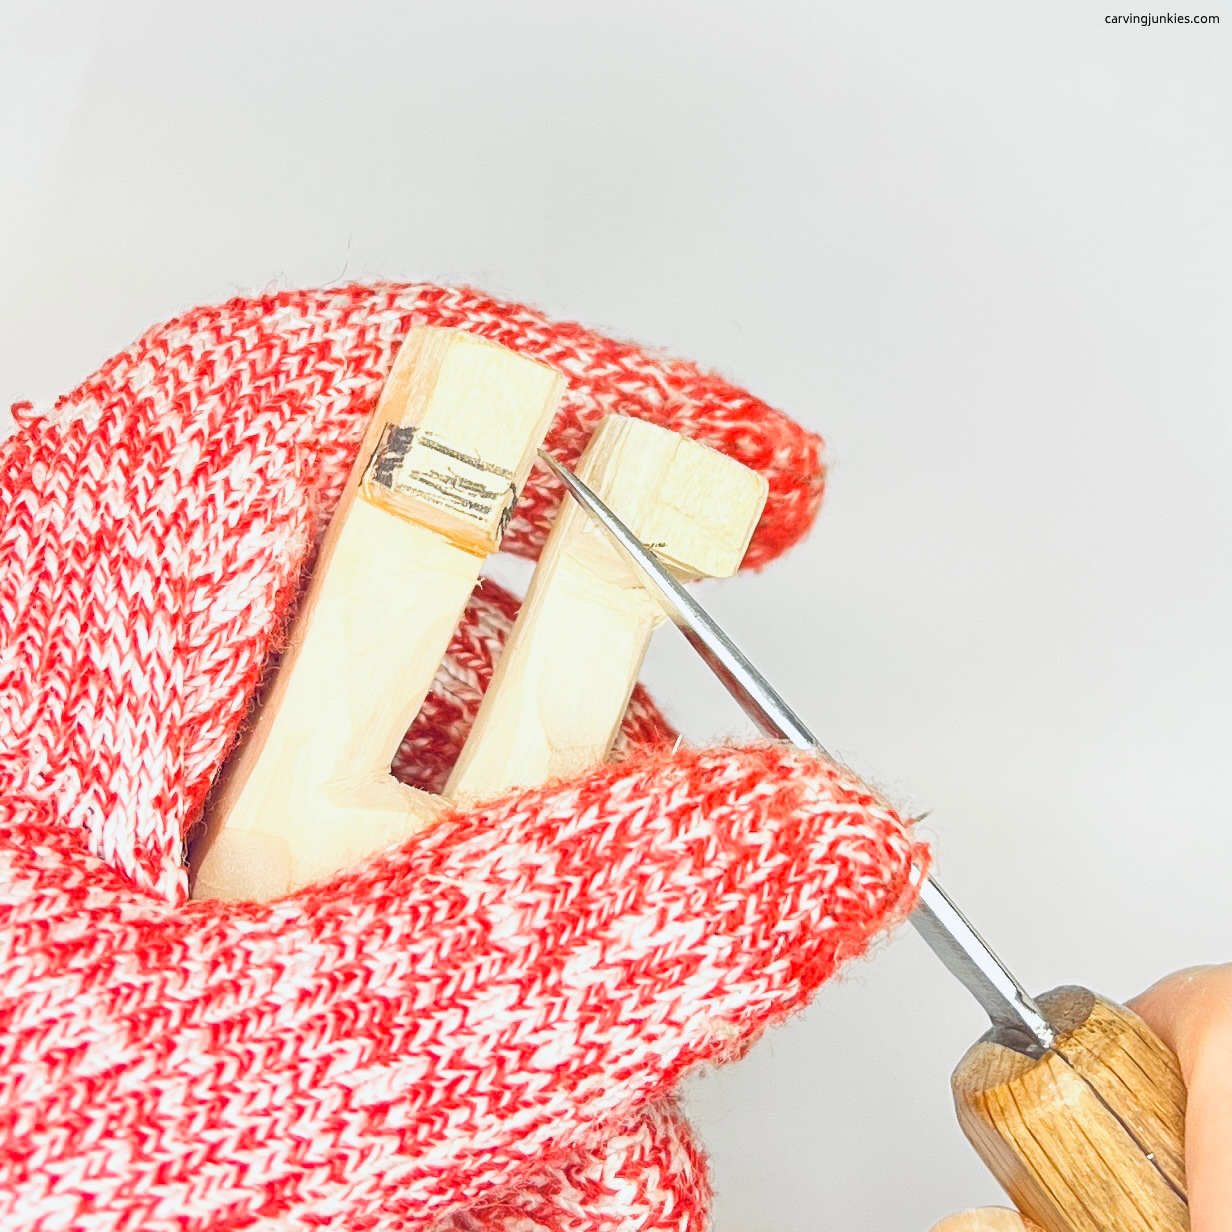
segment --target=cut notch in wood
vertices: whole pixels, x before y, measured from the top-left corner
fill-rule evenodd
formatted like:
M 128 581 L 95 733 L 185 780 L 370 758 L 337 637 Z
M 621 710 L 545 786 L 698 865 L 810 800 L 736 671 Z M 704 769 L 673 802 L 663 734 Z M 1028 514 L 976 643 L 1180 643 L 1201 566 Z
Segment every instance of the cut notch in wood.
M 233 756 L 208 806 L 205 827 L 192 852 L 194 898 L 265 899 L 284 894 L 354 863 L 430 824 L 443 806 L 437 798 L 395 782 L 390 773 L 391 759 L 425 697 L 487 554 L 495 548 L 564 388 L 556 371 L 467 333 L 419 327 L 410 332 L 395 362 L 329 530 L 274 679 L 242 748 Z
M 583 510 L 566 497 L 536 569 L 525 600 L 465 746 L 445 789 L 446 796 L 465 801 L 583 771 L 604 760 L 611 748 L 655 627 L 666 617 L 631 566 Z M 622 416 L 610 416 L 599 426 L 578 466 L 578 474 L 681 579 L 731 576 L 742 560 L 766 498 L 767 480 L 734 460 L 658 426 Z

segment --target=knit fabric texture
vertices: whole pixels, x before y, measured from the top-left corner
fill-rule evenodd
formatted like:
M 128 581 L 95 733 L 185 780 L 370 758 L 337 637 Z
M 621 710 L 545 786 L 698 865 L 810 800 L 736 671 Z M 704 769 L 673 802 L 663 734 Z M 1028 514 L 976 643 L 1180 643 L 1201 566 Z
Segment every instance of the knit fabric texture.
M 19 405 L 20 430 L 0 452 L 0 1227 L 18 1229 L 466 1229 L 702 1228 L 708 1195 L 702 1160 L 669 1094 L 690 1067 L 736 1055 L 912 905 L 911 866 L 927 858 L 896 811 L 839 765 L 776 746 L 680 751 L 650 699 L 636 693 L 615 761 L 589 774 L 451 813 L 423 835 L 291 897 L 264 905 L 188 902 L 183 846 L 281 636 L 401 338 L 416 323 L 467 329 L 557 367 L 569 384 L 547 446 L 571 464 L 604 414 L 618 410 L 684 432 L 763 472 L 771 494 L 746 562 L 764 564 L 806 532 L 823 492 L 820 441 L 757 399 L 710 373 L 466 289 L 381 284 L 250 298 L 196 310 L 150 331 L 43 415 Z M 461 746 L 516 606 L 490 582 L 479 588 L 394 768 L 407 781 L 438 788 Z M 504 547 L 535 557 L 562 492 L 536 470 L 516 510 Z

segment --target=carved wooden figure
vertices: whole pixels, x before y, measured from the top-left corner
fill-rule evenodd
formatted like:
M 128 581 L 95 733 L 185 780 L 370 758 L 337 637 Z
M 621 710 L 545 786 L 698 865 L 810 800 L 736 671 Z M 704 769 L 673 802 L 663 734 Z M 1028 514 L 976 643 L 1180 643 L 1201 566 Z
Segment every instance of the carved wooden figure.
M 414 330 L 400 352 L 333 521 L 280 664 L 254 723 L 210 802 L 205 831 L 194 847 L 194 897 L 269 900 L 349 866 L 431 824 L 447 801 L 394 781 L 389 763 L 424 698 L 488 553 L 495 547 L 559 397 L 562 381 L 552 370 L 462 332 Z M 566 501 L 535 574 L 532 587 L 445 796 L 473 797 L 583 769 L 607 756 L 661 610 L 581 511 Z M 653 425 L 614 416 L 602 424 L 585 455 L 582 469 L 684 577 L 725 576 L 736 571 L 766 498 L 765 479 L 721 454 Z
M 642 586 L 636 574 L 591 518 L 570 499 L 565 499 L 473 728 L 445 791 L 452 798 L 471 799 L 581 771 L 602 761 L 610 750 L 655 627 L 667 619 L 661 606 Z M 681 579 L 731 576 L 740 564 L 766 498 L 766 479 L 724 455 L 652 424 L 613 415 L 600 424 L 579 465 L 578 473 Z
M 270 899 L 339 870 L 416 832 L 439 815 L 441 800 L 398 783 L 390 774 L 391 759 L 425 697 L 488 553 L 496 546 L 559 400 L 564 381 L 554 370 L 466 333 L 420 327 L 411 331 L 397 357 L 329 531 L 277 673 L 242 749 L 234 756 L 209 808 L 205 832 L 195 845 L 193 893 L 197 898 Z

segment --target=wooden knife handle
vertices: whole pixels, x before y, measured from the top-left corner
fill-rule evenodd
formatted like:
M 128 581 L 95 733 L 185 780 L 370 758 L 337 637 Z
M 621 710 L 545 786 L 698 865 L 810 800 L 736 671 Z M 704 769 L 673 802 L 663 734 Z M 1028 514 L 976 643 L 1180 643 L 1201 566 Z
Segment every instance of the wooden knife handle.
M 1055 1051 L 1038 1058 L 1022 1054 L 990 1031 L 968 1051 L 953 1075 L 952 1085 L 959 1122 L 970 1141 L 1022 1213 L 1048 1232 L 1180 1232 L 1189 1228 L 1183 1155 L 1186 1092 L 1177 1059 L 1139 1017 L 1083 988 L 1065 986 L 1037 999 L 1058 1032 Z

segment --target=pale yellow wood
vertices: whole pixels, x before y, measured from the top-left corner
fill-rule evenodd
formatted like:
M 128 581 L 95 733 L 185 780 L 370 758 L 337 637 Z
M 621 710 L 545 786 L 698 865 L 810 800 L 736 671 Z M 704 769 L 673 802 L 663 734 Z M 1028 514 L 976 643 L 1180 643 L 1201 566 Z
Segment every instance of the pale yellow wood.
M 1038 1226 L 1023 1218 L 1019 1213 L 1006 1208 L 987 1207 L 968 1211 L 950 1216 L 934 1224 L 929 1232 L 1039 1232 Z
M 242 748 L 235 754 L 207 810 L 206 827 L 193 850 L 193 893 L 196 898 L 270 899 L 342 869 L 428 825 L 442 808 L 441 800 L 395 782 L 389 765 L 403 735 L 423 702 L 489 550 L 495 546 L 560 397 L 564 381 L 554 370 L 466 333 L 423 328 L 412 331 L 400 351 L 328 534 L 275 676 Z
M 445 793 L 453 799 L 469 800 L 585 770 L 607 757 L 655 627 L 666 618 L 660 605 L 642 586 L 634 570 L 580 506 L 566 498 L 534 574 L 525 601 Z M 614 415 L 601 423 L 578 467 L 578 473 L 681 578 L 730 576 L 739 565 L 766 499 L 765 478 L 713 450 L 651 424 Z
M 992 1032 L 970 1050 L 952 1077 L 958 1119 L 968 1137 L 1019 1209 L 1048 1232 L 1178 1232 L 1189 1227 L 1183 1167 L 1185 1091 L 1176 1059 L 1137 1016 L 1082 989 L 1065 988 L 1038 999 L 1059 1033 L 1055 1051 L 1035 1060 L 1001 1044 Z

